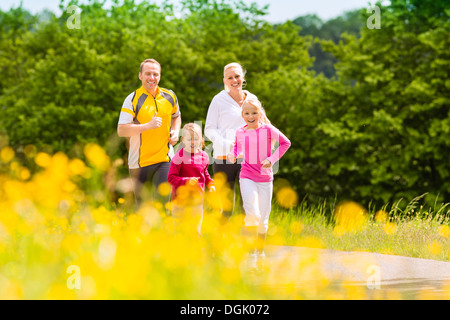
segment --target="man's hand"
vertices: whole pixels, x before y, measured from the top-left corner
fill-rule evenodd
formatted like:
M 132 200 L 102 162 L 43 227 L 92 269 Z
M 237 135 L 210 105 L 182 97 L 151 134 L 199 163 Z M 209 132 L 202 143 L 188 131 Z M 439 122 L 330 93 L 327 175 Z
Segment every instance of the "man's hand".
M 162 123 L 162 118 L 157 116 L 157 112 L 155 111 L 153 118 L 148 122 L 149 129 L 156 129 L 160 127 L 161 127 Z
M 171 131 L 170 132 L 170 136 L 171 134 L 169 141 L 169 143 L 173 146 L 178 142 L 179 138 L 179 134 L 178 130 L 173 130 Z

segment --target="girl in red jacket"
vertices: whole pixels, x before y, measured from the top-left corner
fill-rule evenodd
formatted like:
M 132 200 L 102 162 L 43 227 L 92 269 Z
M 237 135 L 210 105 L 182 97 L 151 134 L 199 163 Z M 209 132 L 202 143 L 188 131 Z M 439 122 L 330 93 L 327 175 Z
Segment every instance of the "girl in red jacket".
M 168 176 L 168 181 L 172 186 L 172 216 L 176 228 L 179 228 L 181 220 L 186 221 L 186 227 L 189 228 L 193 224 L 200 236 L 203 216 L 203 197 L 206 186 L 211 191 L 215 191 L 215 185 L 213 180 L 208 172 L 209 160 L 208 154 L 202 150 L 204 144 L 201 127 L 197 124 L 193 123 L 187 123 L 182 130 L 182 147 L 175 155 L 172 159 Z

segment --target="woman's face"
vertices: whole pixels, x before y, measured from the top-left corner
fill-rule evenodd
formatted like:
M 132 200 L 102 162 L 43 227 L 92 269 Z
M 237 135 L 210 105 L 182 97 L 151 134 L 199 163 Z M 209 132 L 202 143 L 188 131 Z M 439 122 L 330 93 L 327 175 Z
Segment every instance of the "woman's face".
M 224 78 L 224 85 L 231 91 L 235 90 L 236 91 L 242 90 L 243 80 L 244 82 L 244 76 L 241 69 L 239 68 L 230 68 L 226 70 Z

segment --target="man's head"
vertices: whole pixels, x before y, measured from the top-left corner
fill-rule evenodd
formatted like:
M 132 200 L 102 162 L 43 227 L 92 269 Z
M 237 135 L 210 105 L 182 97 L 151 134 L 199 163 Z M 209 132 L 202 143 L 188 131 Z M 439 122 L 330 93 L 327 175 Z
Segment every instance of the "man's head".
M 144 88 L 150 93 L 154 94 L 159 83 L 161 75 L 161 65 L 156 60 L 152 59 L 146 59 L 141 63 L 140 67 L 139 78 L 141 81 Z

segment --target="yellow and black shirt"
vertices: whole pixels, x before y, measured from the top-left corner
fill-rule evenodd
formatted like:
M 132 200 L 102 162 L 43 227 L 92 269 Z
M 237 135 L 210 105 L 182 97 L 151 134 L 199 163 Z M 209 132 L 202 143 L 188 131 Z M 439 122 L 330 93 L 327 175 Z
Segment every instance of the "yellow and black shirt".
M 164 162 L 169 162 L 173 154 L 173 149 L 169 142 L 171 126 L 171 119 L 179 116 L 180 112 L 177 98 L 173 91 L 158 87 L 157 94 L 155 98 L 142 87 L 131 94 L 124 100 L 119 119 L 119 124 L 128 124 L 132 123 L 141 124 L 149 122 L 152 119 L 156 111 L 157 116 L 162 118 L 162 126 L 156 129 L 146 131 L 138 135 L 130 137 L 128 164 L 129 168 L 132 169 L 143 167 L 154 164 Z

